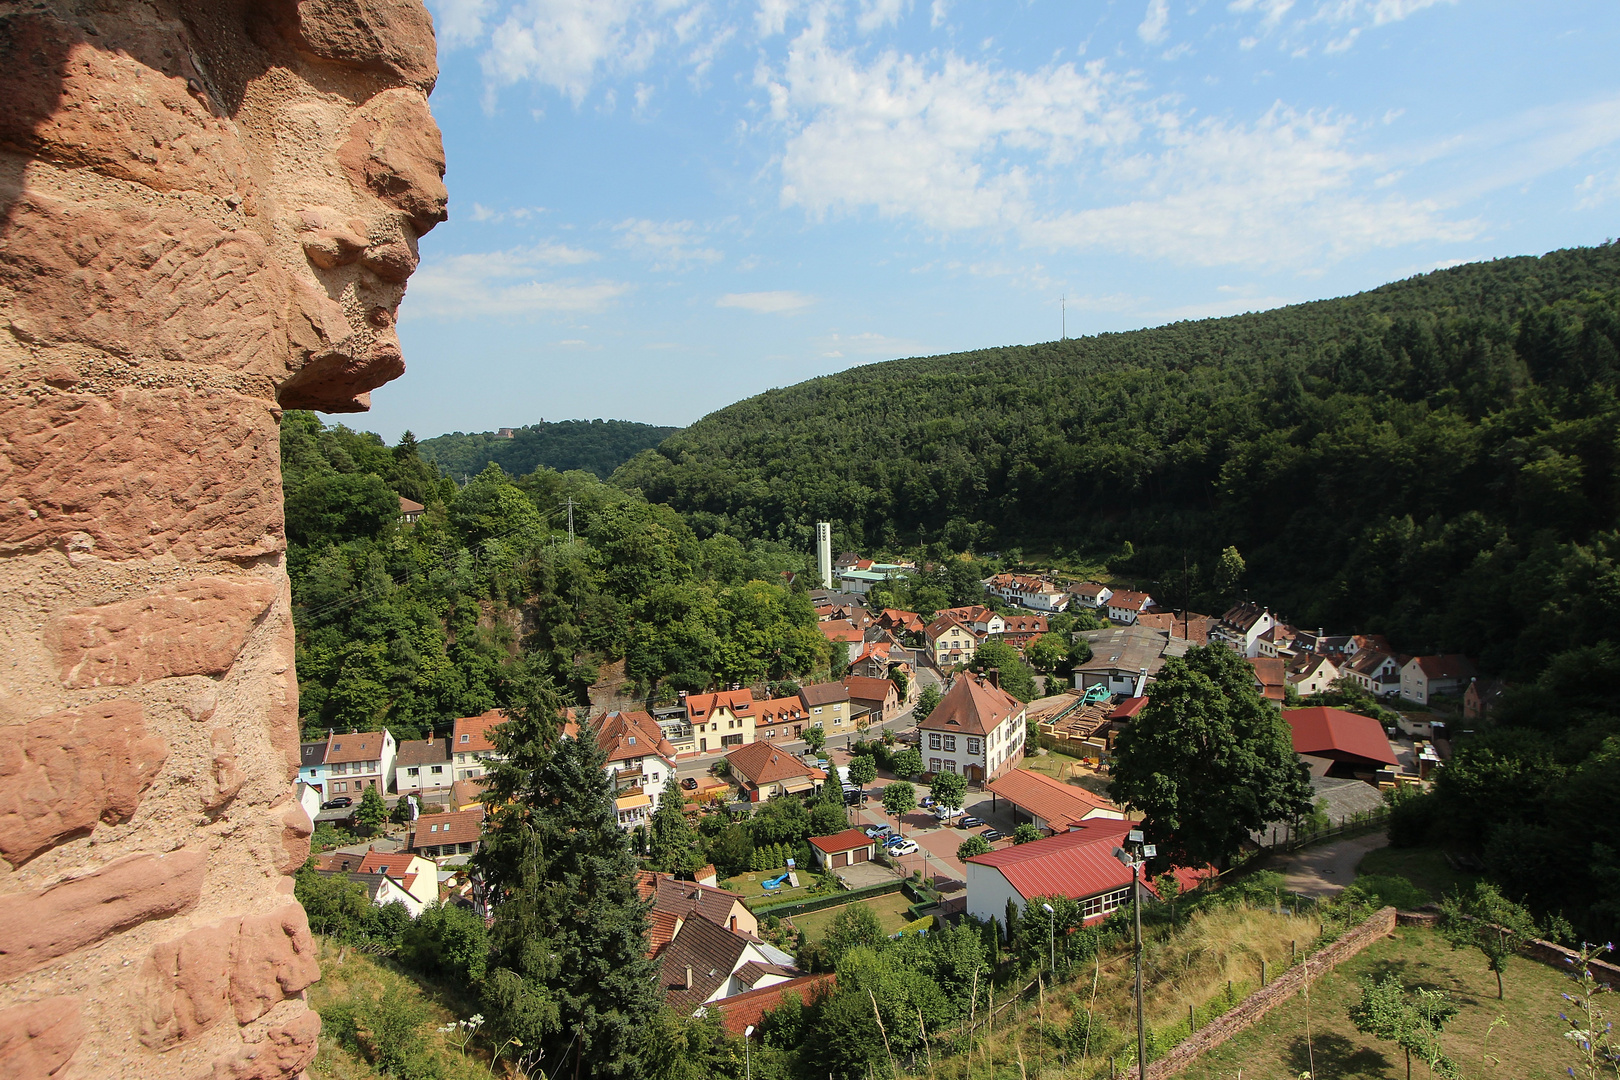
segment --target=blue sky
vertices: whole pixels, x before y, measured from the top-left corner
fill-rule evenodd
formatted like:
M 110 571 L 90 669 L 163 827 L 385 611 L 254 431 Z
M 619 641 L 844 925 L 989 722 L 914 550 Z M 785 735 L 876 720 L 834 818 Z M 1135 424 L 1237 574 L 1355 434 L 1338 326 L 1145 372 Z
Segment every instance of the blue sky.
M 1253 310 L 1348 293 L 1458 262 L 1595 243 L 1620 233 L 1620 3 L 1493 3 L 1476 0 L 1277 0 L 1078 2 L 603 0 L 427 0 L 438 25 L 441 74 L 432 102 L 447 145 L 452 218 L 428 236 L 400 316 L 409 372 L 375 394 L 372 415 L 350 421 L 392 439 L 583 416 L 684 425 L 739 398 L 860 363 L 1059 337 L 1062 297 L 1070 336 Z

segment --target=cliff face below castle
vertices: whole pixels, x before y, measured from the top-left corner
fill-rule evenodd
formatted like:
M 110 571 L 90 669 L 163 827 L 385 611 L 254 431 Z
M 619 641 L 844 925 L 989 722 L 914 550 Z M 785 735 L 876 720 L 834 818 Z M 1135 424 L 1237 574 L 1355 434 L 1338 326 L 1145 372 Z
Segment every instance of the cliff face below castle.
M 442 149 L 425 100 L 436 73 L 431 22 L 418 0 L 152 0 L 113 4 L 0 2 L 0 663 L 0 1077 L 235 1078 L 295 1077 L 314 1056 L 319 1024 L 303 993 L 319 975 L 310 934 L 289 876 L 307 857 L 310 821 L 292 797 L 299 731 L 277 438 L 282 407 L 353 411 L 404 367 L 393 325 L 421 234 L 445 217 Z

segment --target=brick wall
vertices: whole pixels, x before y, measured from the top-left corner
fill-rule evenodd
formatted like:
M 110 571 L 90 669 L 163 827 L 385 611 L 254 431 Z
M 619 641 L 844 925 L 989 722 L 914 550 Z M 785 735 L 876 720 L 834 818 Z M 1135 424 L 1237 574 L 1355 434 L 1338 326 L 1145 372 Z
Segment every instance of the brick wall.
M 1181 1072 L 1201 1053 L 1216 1046 L 1249 1027 L 1302 989 L 1307 977 L 1316 980 L 1394 930 L 1397 922 L 1395 907 L 1386 907 L 1332 943 L 1308 957 L 1304 963 L 1287 969 L 1268 985 L 1254 992 L 1233 1009 L 1210 1023 L 1174 1048 L 1163 1058 L 1148 1065 L 1148 1080 L 1165 1080 Z M 1130 1079 L 1139 1074 L 1135 1068 L 1123 1075 Z

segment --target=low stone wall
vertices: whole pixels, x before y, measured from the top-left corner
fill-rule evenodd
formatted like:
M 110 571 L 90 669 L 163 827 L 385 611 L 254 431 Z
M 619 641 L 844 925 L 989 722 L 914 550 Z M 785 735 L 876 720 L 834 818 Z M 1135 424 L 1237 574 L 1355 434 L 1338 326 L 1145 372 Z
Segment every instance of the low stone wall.
M 1250 1026 L 1302 989 L 1307 978 L 1316 980 L 1394 930 L 1397 924 L 1396 908 L 1387 907 L 1375 913 L 1362 924 L 1307 958 L 1305 963 L 1288 968 L 1265 987 L 1255 991 L 1233 1009 L 1213 1021 L 1174 1048 L 1164 1058 L 1150 1064 L 1147 1071 L 1148 1080 L 1165 1080 L 1180 1073 L 1201 1053 L 1219 1045 Z M 1135 1068 L 1123 1075 L 1129 1078 L 1140 1076 Z
M 1571 975 L 1575 974 L 1579 956 L 1570 950 L 1544 940 L 1534 939 L 1525 949 L 1525 956 Z M 1599 960 L 1588 961 L 1588 966 L 1597 981 L 1615 989 L 1620 989 L 1620 966 Z

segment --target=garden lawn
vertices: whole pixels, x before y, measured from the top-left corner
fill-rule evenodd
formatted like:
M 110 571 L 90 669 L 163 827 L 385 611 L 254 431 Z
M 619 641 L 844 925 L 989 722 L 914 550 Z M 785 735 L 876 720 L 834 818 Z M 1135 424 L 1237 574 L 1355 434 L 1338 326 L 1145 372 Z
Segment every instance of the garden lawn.
M 906 913 L 912 902 L 901 892 L 896 892 L 857 902 L 865 905 L 875 913 L 885 934 L 894 934 L 907 924 Z M 807 933 L 809 940 L 817 940 L 823 936 L 835 917 L 849 905 L 840 905 L 792 917 L 793 926 Z
M 1454 870 L 1447 861 L 1441 848 L 1424 846 L 1400 848 L 1387 847 L 1370 851 L 1357 866 L 1358 875 L 1394 875 L 1404 877 L 1429 893 L 1434 900 L 1439 900 L 1444 894 L 1469 890 L 1480 875 Z
M 1476 950 L 1452 951 L 1434 931 L 1403 926 L 1311 986 L 1307 1050 L 1306 998 L 1299 994 L 1226 1043 L 1204 1054 L 1179 1076 L 1187 1080 L 1295 1080 L 1314 1066 L 1314 1076 L 1343 1080 L 1384 1080 L 1405 1077 L 1405 1056 L 1396 1045 L 1357 1032 L 1346 1011 L 1360 999 L 1360 977 L 1395 972 L 1405 985 L 1444 989 L 1461 1011 L 1447 1026 L 1442 1044 L 1467 1080 L 1548 1080 L 1566 1075 L 1566 1065 L 1573 1063 L 1557 1014 L 1565 1004 L 1559 996 L 1570 983 L 1555 968 L 1514 956 L 1504 976 L 1505 1000 L 1496 999 L 1496 981 Z M 1427 1068 L 1414 1061 L 1413 1077 L 1427 1079 Z

